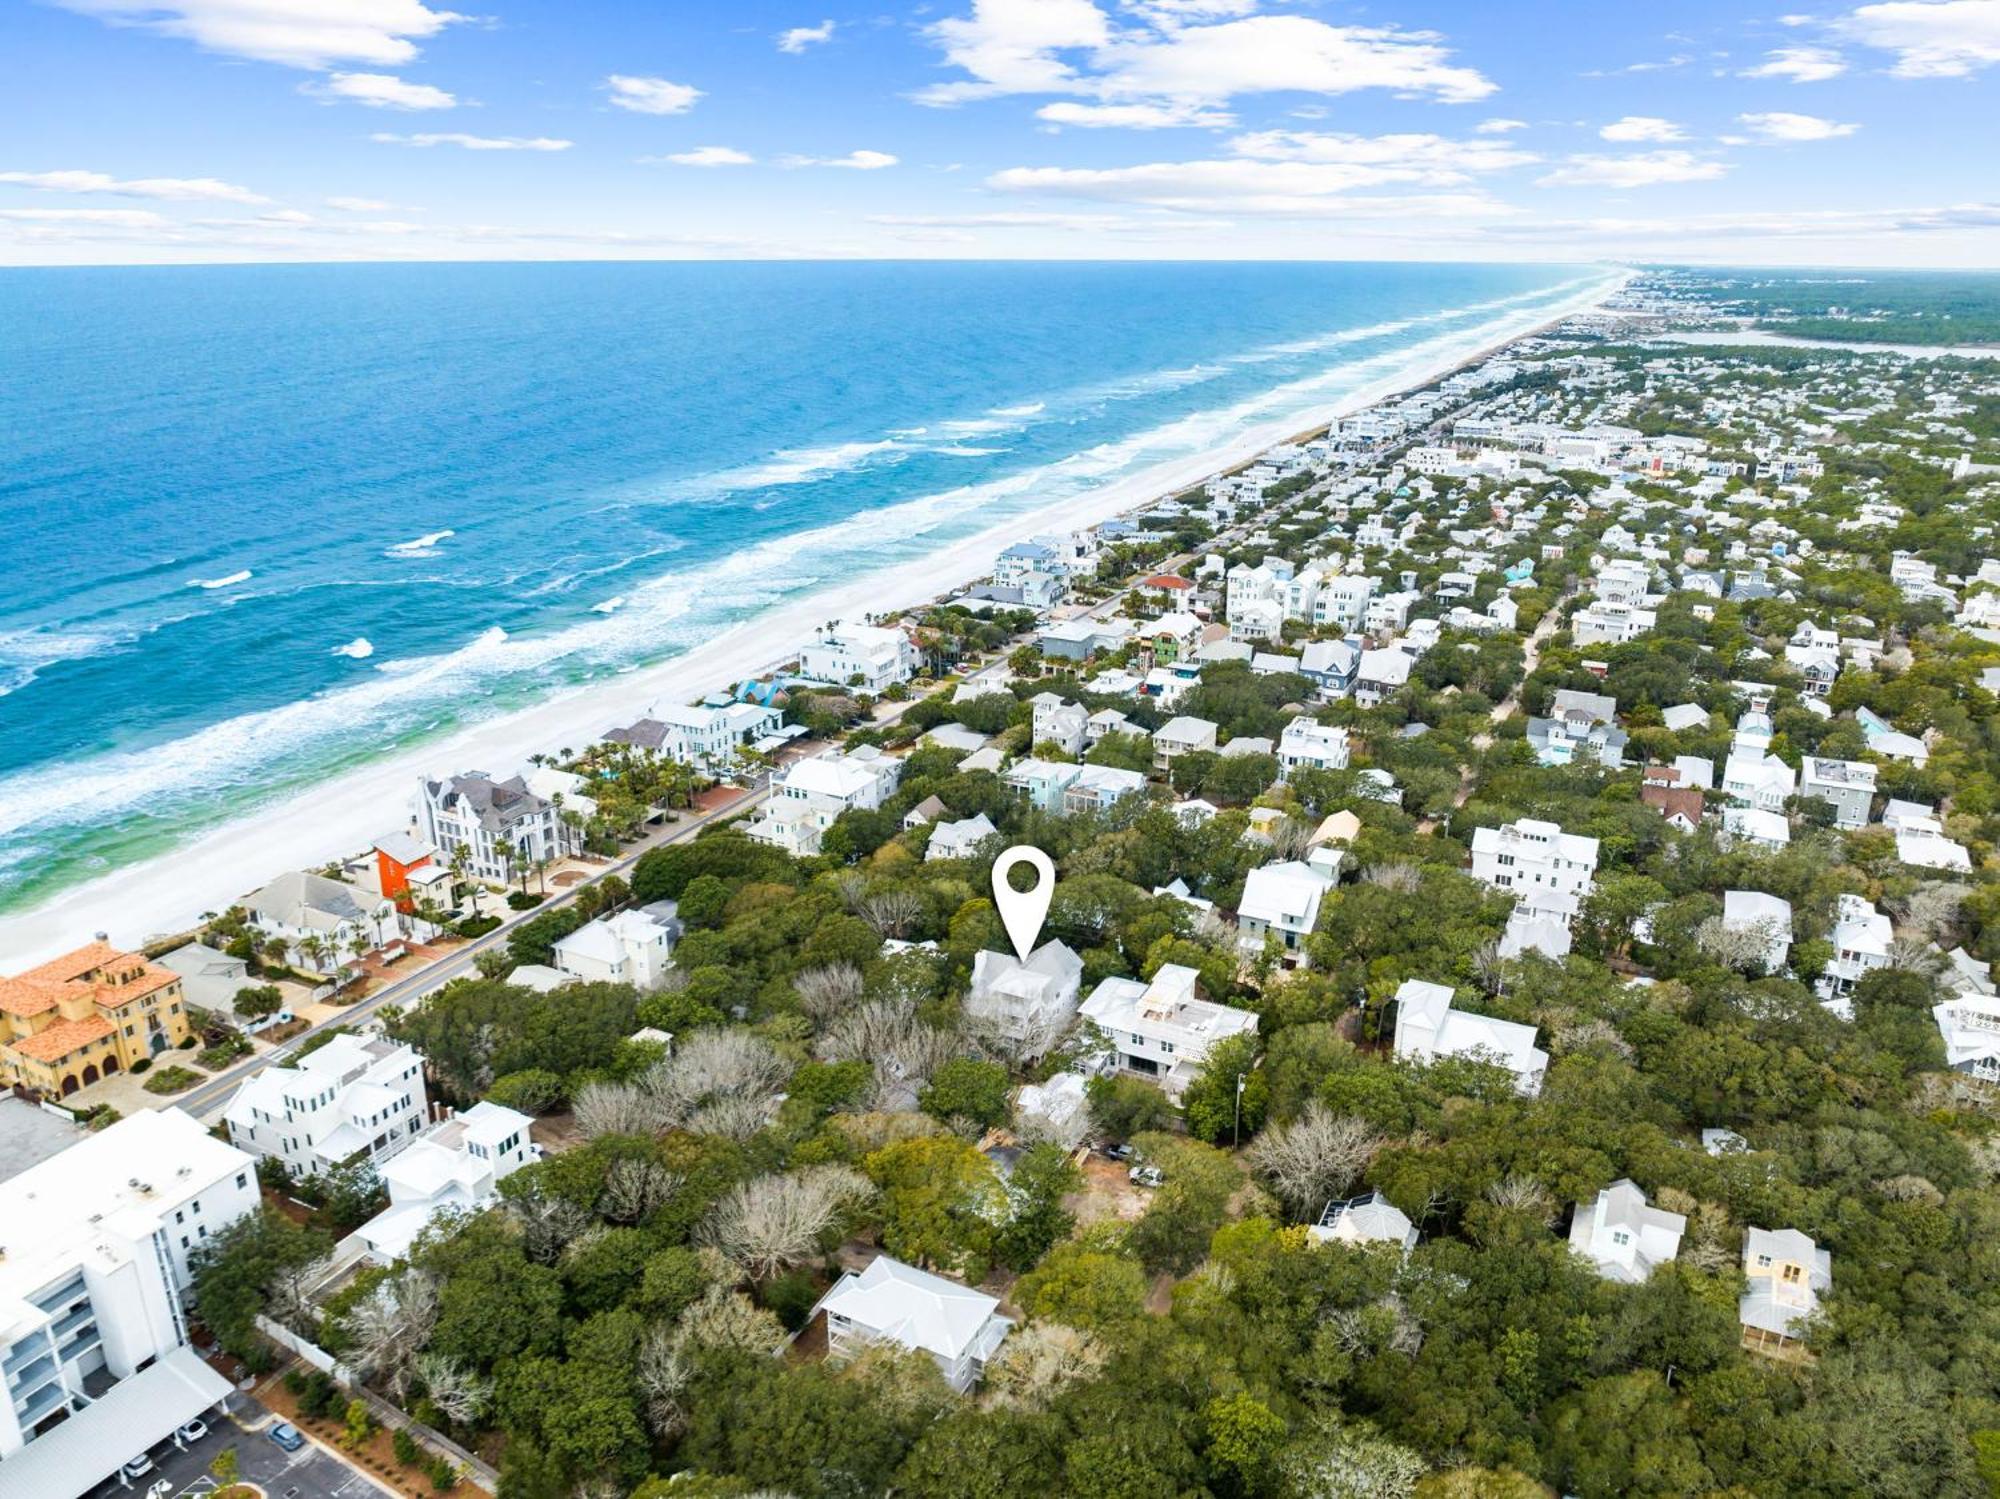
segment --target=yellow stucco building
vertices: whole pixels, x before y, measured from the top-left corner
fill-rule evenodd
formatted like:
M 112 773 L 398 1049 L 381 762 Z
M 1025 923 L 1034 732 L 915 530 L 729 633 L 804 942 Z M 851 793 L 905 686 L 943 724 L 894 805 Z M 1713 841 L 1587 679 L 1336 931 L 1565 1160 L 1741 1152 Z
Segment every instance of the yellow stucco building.
M 180 976 L 138 954 L 126 953 L 101 940 L 13 977 L 0 977 L 0 1082 L 19 1083 L 60 1097 L 177 1046 L 191 1034 Z

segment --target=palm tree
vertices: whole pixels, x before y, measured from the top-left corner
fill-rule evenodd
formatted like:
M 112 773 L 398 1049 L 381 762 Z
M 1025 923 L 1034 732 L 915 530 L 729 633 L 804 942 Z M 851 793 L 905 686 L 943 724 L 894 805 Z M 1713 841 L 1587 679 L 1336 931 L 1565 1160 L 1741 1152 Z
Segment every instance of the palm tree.
M 315 932 L 301 940 L 298 946 L 305 957 L 313 966 L 315 972 L 324 973 L 324 965 L 328 951 L 328 941 Z

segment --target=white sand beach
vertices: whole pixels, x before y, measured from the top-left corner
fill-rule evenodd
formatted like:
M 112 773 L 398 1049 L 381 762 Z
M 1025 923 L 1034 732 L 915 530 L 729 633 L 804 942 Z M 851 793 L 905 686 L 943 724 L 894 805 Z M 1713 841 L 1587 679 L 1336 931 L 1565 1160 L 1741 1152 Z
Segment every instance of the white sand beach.
M 223 908 L 280 873 L 356 854 L 375 838 L 406 825 L 418 776 L 476 769 L 510 775 L 533 753 L 584 745 L 657 704 L 689 701 L 793 659 L 814 628 L 827 620 L 908 607 L 943 597 L 984 576 L 1001 549 L 1032 534 L 1081 528 L 1136 511 L 1241 463 L 1279 442 L 1437 378 L 1569 315 L 1596 306 L 1624 281 L 1617 276 L 1581 292 L 1568 304 L 1502 318 L 1458 337 L 1419 347 L 1405 367 L 1303 421 L 1295 417 L 1243 435 L 1226 447 L 1163 464 L 1046 509 L 1017 515 L 912 562 L 857 577 L 850 584 L 778 607 L 685 653 L 648 667 L 559 692 L 523 710 L 475 725 L 332 780 L 298 797 L 238 819 L 171 852 L 65 891 L 40 906 L 0 921 L 0 972 L 56 955 L 100 932 L 126 947 L 190 927 L 203 912 Z

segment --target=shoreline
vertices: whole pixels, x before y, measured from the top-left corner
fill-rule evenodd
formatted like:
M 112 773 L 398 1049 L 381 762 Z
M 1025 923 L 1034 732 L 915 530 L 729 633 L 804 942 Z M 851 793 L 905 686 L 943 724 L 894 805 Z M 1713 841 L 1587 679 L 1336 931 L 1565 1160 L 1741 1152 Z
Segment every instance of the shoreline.
M 1607 281 L 1509 327 L 1503 317 L 1481 328 L 1476 350 L 1452 349 L 1410 365 L 1334 400 L 1302 430 L 1295 415 L 1250 428 L 1222 447 L 1170 460 L 1060 502 L 1008 516 L 916 559 L 863 575 L 851 583 L 779 605 L 674 657 L 607 677 L 557 689 L 539 701 L 331 778 L 308 794 L 237 817 L 168 852 L 53 893 L 38 905 L 0 919 L 0 972 L 54 957 L 100 931 L 127 949 L 188 929 L 201 912 L 222 909 L 286 870 L 315 868 L 363 849 L 375 838 L 406 826 L 414 785 L 420 775 L 477 769 L 504 776 L 523 766 L 529 755 L 567 744 L 579 747 L 665 703 L 684 702 L 759 675 L 793 658 L 813 629 L 830 619 L 907 610 L 955 594 L 984 575 L 1004 547 L 1038 532 L 1080 529 L 1141 512 L 1156 502 L 1247 464 L 1274 445 L 1318 435 L 1336 419 L 1439 380 L 1601 303 L 1630 277 L 1613 273 Z

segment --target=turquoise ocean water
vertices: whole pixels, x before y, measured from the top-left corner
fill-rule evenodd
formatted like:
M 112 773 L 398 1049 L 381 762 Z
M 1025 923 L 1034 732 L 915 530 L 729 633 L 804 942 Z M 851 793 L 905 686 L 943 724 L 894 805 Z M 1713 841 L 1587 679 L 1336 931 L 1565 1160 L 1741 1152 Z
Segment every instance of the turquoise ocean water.
M 1279 420 L 1308 417 L 1441 345 L 1573 297 L 1604 274 L 1582 266 L 873 264 L 352 266 L 0 271 L 0 911 L 17 910 L 383 752 L 534 700 L 554 687 L 664 659 L 770 606 Z

